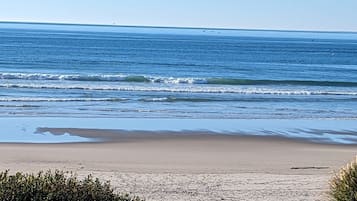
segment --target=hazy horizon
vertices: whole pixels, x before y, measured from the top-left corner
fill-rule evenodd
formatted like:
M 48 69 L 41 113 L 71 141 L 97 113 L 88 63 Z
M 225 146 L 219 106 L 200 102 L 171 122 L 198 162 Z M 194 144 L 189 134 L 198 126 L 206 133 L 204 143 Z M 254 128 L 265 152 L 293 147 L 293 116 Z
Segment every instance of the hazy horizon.
M 208 1 L 198 0 L 193 2 L 185 0 L 178 1 L 176 0 L 168 2 L 162 0 L 140 1 L 130 1 L 126 0 L 120 1 L 109 0 L 98 2 L 89 0 L 68 1 L 70 0 L 56 1 L 47 1 L 35 0 L 30 2 L 22 0 L 2 1 L 2 8 L 0 14 L 0 21 L 15 22 L 42 23 L 84 24 L 107 25 L 134 26 L 173 27 L 235 29 L 264 30 L 311 31 L 356 32 L 357 30 L 356 13 L 353 8 L 357 7 L 357 2 L 352 0 L 343 0 L 339 1 L 331 0 L 316 0 L 310 1 L 306 0 L 296 1 L 272 0 L 263 1 L 253 0 L 238 0 Z
M 201 29 L 222 30 L 253 31 L 266 31 L 287 32 L 311 32 L 332 33 L 357 33 L 357 30 L 353 31 L 325 30 L 314 30 L 292 29 L 275 29 L 253 28 L 236 28 L 214 27 L 209 27 L 177 26 L 163 26 L 157 25 L 159 26 L 153 25 L 137 25 L 115 24 L 110 24 L 76 23 L 58 22 L 36 21 L 0 21 L 0 24 L 23 24 L 44 25 L 66 25 L 70 26 L 74 25 L 83 26 L 101 26 L 106 27 L 104 26 L 111 27 L 128 27 L 157 28 L 162 28 L 183 29 Z

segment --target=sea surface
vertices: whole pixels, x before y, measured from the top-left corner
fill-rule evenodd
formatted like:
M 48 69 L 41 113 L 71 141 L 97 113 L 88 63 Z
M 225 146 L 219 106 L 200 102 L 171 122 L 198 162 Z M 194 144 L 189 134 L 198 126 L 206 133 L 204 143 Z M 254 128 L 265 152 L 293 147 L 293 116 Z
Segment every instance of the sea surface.
M 343 124 L 338 128 L 352 133 L 357 129 L 350 126 L 357 122 L 357 33 L 273 31 L 203 29 L 140 27 L 98 26 L 46 24 L 0 23 L 0 119 L 0 124 L 7 118 L 27 119 L 32 117 L 55 118 L 160 119 L 232 120 L 237 121 L 255 120 L 323 121 L 328 125 L 335 122 L 348 122 L 349 127 L 343 128 Z

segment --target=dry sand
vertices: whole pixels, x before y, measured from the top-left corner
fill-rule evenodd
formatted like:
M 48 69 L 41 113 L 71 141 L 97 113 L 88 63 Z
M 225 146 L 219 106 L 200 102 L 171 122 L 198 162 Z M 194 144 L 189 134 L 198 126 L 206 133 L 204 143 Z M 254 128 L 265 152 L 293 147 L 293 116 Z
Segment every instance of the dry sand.
M 171 201 L 226 200 L 264 200 L 268 201 L 327 200 L 326 192 L 329 180 L 335 171 L 354 157 L 357 153 L 357 146 L 327 145 L 317 144 L 270 137 L 252 137 L 194 134 L 182 136 L 161 134 L 157 136 L 147 135 L 118 135 L 114 139 L 111 131 L 87 130 L 78 130 L 71 133 L 83 136 L 94 136 L 101 133 L 108 136 L 111 142 L 70 144 L 0 144 L 0 168 L 4 170 L 33 172 L 41 170 L 58 169 L 74 171 L 80 176 L 90 173 L 105 180 L 110 180 L 119 191 L 131 192 L 150 201 L 167 200 Z M 53 133 L 62 134 L 62 130 L 52 130 Z

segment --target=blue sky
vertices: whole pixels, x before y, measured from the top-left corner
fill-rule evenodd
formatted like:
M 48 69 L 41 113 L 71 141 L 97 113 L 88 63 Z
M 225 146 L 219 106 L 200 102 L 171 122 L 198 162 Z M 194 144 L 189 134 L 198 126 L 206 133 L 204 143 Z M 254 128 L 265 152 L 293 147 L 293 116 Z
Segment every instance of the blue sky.
M 255 29 L 311 30 L 346 31 L 357 31 L 357 0 L 0 0 L 0 21 L 54 22 L 65 23 L 106 24 L 129 25 L 160 26 L 195 27 L 234 28 Z

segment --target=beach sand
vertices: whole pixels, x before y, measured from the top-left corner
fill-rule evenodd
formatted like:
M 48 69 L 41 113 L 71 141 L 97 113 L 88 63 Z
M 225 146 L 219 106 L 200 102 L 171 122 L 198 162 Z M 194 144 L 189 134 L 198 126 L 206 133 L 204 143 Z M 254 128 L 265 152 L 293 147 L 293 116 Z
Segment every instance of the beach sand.
M 110 180 L 118 191 L 136 194 L 149 201 L 228 200 L 264 200 L 268 201 L 327 200 L 328 181 L 339 168 L 354 158 L 357 153 L 357 147 L 348 145 L 324 145 L 272 137 L 251 137 L 190 133 L 182 136 L 161 134 L 157 135 L 130 134 L 114 135 L 111 131 L 89 130 L 82 130 L 72 131 L 78 135 L 94 137 L 101 134 L 108 137 L 109 141 L 97 143 L 51 144 L 0 144 L 0 168 L 4 170 L 34 172 L 41 170 L 54 169 L 68 170 L 76 173 L 80 176 L 91 174 L 104 180 Z M 67 131 L 53 129 L 51 133 L 60 134 Z

